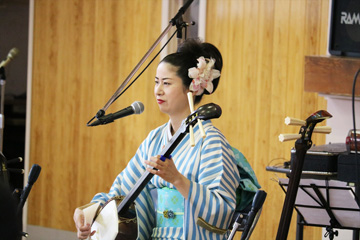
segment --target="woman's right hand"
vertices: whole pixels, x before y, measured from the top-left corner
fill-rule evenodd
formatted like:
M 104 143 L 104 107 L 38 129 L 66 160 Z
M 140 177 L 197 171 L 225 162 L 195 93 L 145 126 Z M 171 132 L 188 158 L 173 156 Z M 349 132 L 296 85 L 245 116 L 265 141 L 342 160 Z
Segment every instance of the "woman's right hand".
M 77 230 L 77 237 L 80 239 L 86 239 L 90 236 L 93 236 L 95 233 L 95 231 L 91 232 L 91 225 L 88 223 L 85 224 L 85 218 L 83 210 L 76 208 L 74 214 L 74 220 Z

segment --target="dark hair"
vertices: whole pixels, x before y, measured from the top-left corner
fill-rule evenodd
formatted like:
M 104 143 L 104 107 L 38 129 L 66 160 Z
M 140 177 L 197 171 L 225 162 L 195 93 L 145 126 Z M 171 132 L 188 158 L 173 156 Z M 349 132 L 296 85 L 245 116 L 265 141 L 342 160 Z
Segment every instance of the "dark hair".
M 184 86 L 188 89 L 190 84 L 191 84 L 192 80 L 188 75 L 188 69 L 192 68 L 197 66 L 197 59 L 202 56 L 206 58 L 211 58 L 215 59 L 214 69 L 221 71 L 223 63 L 221 54 L 217 48 L 213 45 L 209 43 L 204 43 L 197 39 L 187 39 L 179 46 L 177 52 L 167 55 L 161 62 L 168 63 L 178 68 L 176 73 L 182 80 Z M 195 104 L 199 103 L 204 93 L 205 94 L 211 94 L 205 89 L 203 94 L 199 96 L 195 96 Z M 212 81 L 213 85 L 213 91 L 215 91 L 219 82 L 220 76 Z

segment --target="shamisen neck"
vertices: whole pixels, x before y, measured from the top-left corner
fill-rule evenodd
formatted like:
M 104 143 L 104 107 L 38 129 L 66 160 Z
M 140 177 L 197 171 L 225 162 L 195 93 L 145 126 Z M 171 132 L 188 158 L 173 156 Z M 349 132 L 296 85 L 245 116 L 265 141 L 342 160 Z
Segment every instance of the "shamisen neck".
M 183 113 L 181 114 L 177 114 L 175 117 L 174 115 L 170 116 L 170 121 L 169 119 L 170 125 L 171 135 L 174 135 L 180 127 L 182 123 L 182 121 L 188 117 L 191 111 L 187 110 Z

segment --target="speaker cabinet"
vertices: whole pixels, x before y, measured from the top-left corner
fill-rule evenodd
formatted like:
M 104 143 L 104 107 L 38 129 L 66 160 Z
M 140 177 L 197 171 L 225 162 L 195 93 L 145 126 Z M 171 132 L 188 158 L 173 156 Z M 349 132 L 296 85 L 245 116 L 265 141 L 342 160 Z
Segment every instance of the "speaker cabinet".
M 360 57 L 360 0 L 332 0 L 331 5 L 330 23 L 329 36 L 329 52 L 331 55 L 342 56 Z
M 338 158 L 338 180 L 343 181 L 355 183 L 360 183 L 360 157 L 359 155 L 344 153 L 345 154 L 340 154 Z

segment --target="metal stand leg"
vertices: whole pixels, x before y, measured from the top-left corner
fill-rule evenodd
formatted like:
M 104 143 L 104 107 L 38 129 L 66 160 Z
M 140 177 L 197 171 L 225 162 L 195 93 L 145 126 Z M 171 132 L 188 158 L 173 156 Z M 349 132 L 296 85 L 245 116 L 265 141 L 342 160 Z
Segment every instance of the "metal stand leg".
M 302 219 L 302 218 L 300 214 L 297 214 L 297 221 L 296 236 L 296 240 L 303 240 L 303 229 L 304 227 L 302 223 L 301 225 Z
M 360 238 L 359 239 L 360 233 L 359 235 L 359 230 L 353 230 L 353 240 L 359 240 Z M 356 184 L 355 191 L 355 195 L 359 197 L 360 192 L 360 188 L 359 185 L 360 183 L 357 183 Z

